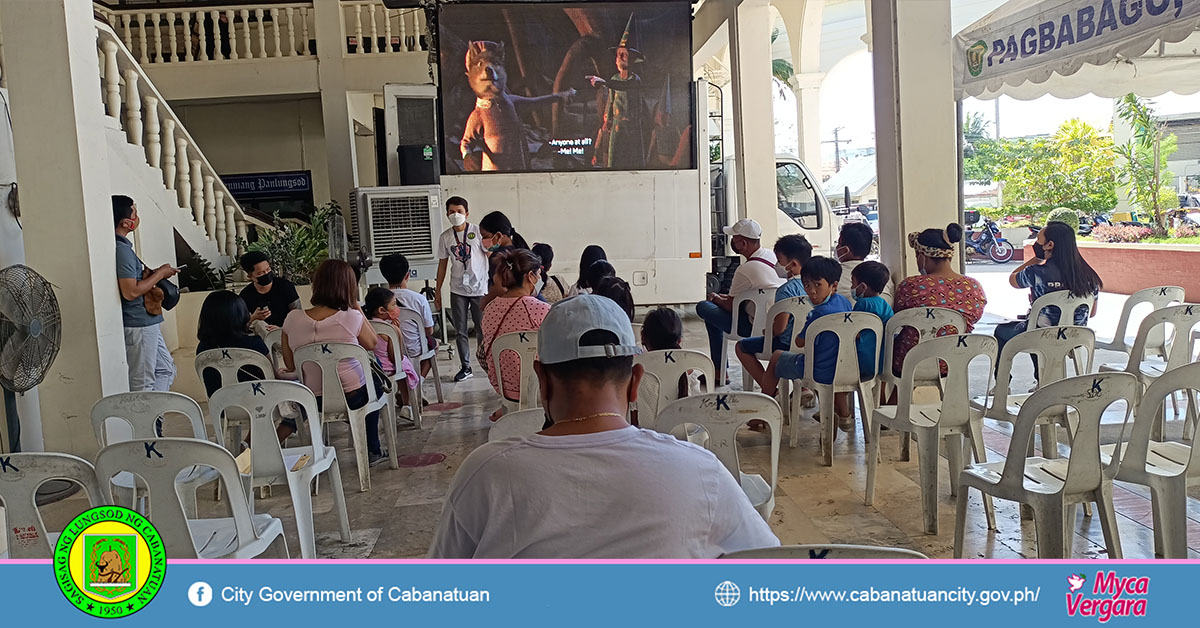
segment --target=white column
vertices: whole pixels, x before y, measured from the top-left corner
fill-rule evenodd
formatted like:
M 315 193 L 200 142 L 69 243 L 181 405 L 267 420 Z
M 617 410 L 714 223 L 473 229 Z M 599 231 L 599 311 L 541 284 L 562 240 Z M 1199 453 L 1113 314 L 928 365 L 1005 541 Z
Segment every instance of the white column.
M 176 187 L 177 193 L 177 198 L 179 206 L 185 210 L 190 210 L 192 206 L 191 195 L 191 187 L 190 164 L 188 157 L 188 142 L 182 135 L 176 139 L 177 150 L 176 155 L 178 178 Z M 197 224 L 202 224 L 198 219 Z
M 119 48 L 117 44 L 110 40 L 105 40 L 102 46 L 105 62 L 104 81 L 104 89 L 107 114 L 114 118 L 119 118 L 121 105 L 120 82 L 120 73 L 117 58 Z
M 280 12 L 276 7 L 269 10 L 272 20 L 272 24 L 274 51 L 274 58 L 282 57 L 280 25 Z
M 161 129 L 159 120 L 158 99 L 153 97 L 146 97 L 144 101 L 146 146 L 147 163 L 154 168 L 159 168 L 161 163 Z
M 169 190 L 175 190 L 176 161 L 175 122 L 173 118 L 168 118 L 163 124 L 163 174 L 164 186 Z
M 198 60 L 203 61 L 209 60 L 207 53 L 206 39 L 207 39 L 204 21 L 204 14 L 202 10 L 194 14 L 197 27 L 197 35 L 198 47 L 197 54 Z M 213 25 L 214 35 L 214 40 L 216 40 L 216 34 L 220 32 L 215 21 Z M 190 49 L 190 35 L 188 44 Z
M 230 47 L 230 60 L 235 60 L 239 58 L 238 51 L 238 41 L 236 33 L 235 18 L 235 14 L 233 10 L 226 10 L 225 14 L 228 25 L 228 40 Z
M 820 72 L 820 51 L 823 11 L 826 0 L 791 0 L 775 3 L 785 24 L 791 49 L 792 62 L 795 73 L 798 141 L 800 157 L 813 172 L 819 175 L 821 170 L 820 103 L 820 86 L 825 75 Z
M 191 160 L 189 169 L 191 178 L 191 192 L 192 194 L 191 205 L 194 220 L 200 227 L 204 228 L 206 224 L 205 219 L 204 184 L 202 166 L 202 162 L 198 159 Z
M 143 145 L 142 136 L 141 101 L 139 94 L 139 73 L 135 70 L 131 69 L 124 72 L 125 82 L 126 123 L 125 127 L 128 141 L 133 144 L 139 146 Z
M 144 65 L 148 63 L 148 55 L 146 19 L 144 13 L 138 13 L 136 16 L 138 27 L 139 55 L 139 62 Z
M 227 203 L 223 209 L 225 220 L 226 230 L 225 239 L 225 253 L 232 257 L 237 256 L 237 247 L 236 242 L 237 232 L 237 228 L 235 220 L 235 211 L 233 205 Z
M 949 3 L 896 0 L 872 0 L 871 8 L 876 118 L 876 138 L 882 259 L 897 279 L 916 274 L 915 259 L 906 242 L 906 233 L 930 228 L 942 228 L 958 219 L 958 186 L 955 100 L 953 95 L 952 38 Z
M 265 25 L 264 18 L 264 10 L 260 8 L 255 10 L 255 15 L 258 26 L 258 34 L 259 58 L 267 58 L 268 56 L 266 48 Z
M 180 61 L 179 56 L 178 39 L 175 25 L 176 15 L 174 12 L 167 12 L 166 17 L 168 24 L 168 41 L 171 59 L 172 64 Z M 183 13 L 185 26 L 187 13 Z M 190 39 L 186 47 L 190 50 Z
M 302 26 L 302 38 L 300 50 L 301 55 L 309 55 L 309 42 L 310 38 L 309 31 L 309 21 L 310 11 L 308 7 L 301 7 L 300 11 Z M 340 33 L 338 35 L 340 38 Z
M 349 106 L 344 68 L 344 38 L 342 34 L 342 9 L 338 0 L 314 0 L 315 34 L 318 43 L 318 74 L 321 93 L 323 124 L 325 136 L 330 196 L 344 208 L 347 206 L 350 193 L 357 184 L 357 164 L 352 123 Z M 313 199 L 319 205 L 330 199 Z
M 224 200 L 224 191 L 220 189 L 214 189 L 215 238 L 219 253 L 226 254 L 227 247 L 226 228 L 226 216 Z
M 12 130 L 23 205 L 47 210 L 26 212 L 22 219 L 27 263 L 54 285 L 61 312 L 63 337 L 59 353 L 39 391 L 37 412 L 21 414 L 23 446 L 28 450 L 59 451 L 91 458 L 98 447 L 88 417 L 91 404 L 101 397 L 128 389 L 121 309 L 115 276 L 113 228 L 108 165 L 94 156 L 107 154 L 105 112 L 97 96 L 102 90 L 96 64 L 96 33 L 91 3 L 36 0 L 7 0 L 0 12 L 0 28 L 5 36 L 6 73 L 10 82 L 12 119 L 21 121 Z
M 287 20 L 288 36 L 287 35 L 288 46 L 286 56 L 294 56 L 296 53 L 296 35 L 294 22 L 295 12 L 294 8 L 289 6 L 285 10 Z
M 778 203 L 775 180 L 774 118 L 773 109 L 770 39 L 772 16 L 767 0 L 744 0 L 733 11 L 729 21 L 730 51 L 732 83 L 735 171 L 737 191 L 738 216 L 755 219 L 763 228 L 762 242 L 770 244 L 778 238 Z
M 163 52 L 161 26 L 160 27 L 161 17 L 160 13 L 155 12 L 151 14 L 151 19 L 153 23 L 153 30 L 155 58 L 154 63 L 163 63 Z
M 252 48 L 250 30 L 251 30 L 249 18 L 250 13 L 248 9 L 242 9 L 240 13 L 243 25 L 242 32 L 242 37 L 244 48 L 244 54 L 245 58 L 251 59 L 255 58 Z
M 240 215 L 235 217 L 236 233 L 237 242 L 236 247 L 236 252 L 239 257 L 245 253 L 245 247 L 243 243 L 248 242 L 247 229 L 244 218 Z
M 356 54 L 364 54 L 363 31 L 361 13 L 361 5 L 353 5 L 355 24 L 355 35 L 357 44 L 355 50 Z
M 205 225 L 206 236 L 211 240 L 216 240 L 216 225 L 217 221 L 216 214 L 216 201 L 214 187 L 214 176 L 207 174 L 203 176 L 203 194 Z

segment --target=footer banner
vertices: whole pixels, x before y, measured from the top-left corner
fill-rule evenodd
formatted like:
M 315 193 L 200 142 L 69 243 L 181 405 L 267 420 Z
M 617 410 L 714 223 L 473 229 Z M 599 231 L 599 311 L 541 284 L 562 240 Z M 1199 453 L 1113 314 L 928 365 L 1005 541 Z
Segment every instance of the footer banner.
M 427 561 L 158 561 L 155 556 L 124 550 L 116 534 L 87 545 L 83 570 L 73 570 L 52 561 L 0 561 L 0 617 L 2 625 L 73 625 L 91 620 L 166 627 L 239 625 L 243 622 L 267 622 L 280 627 L 367 620 L 406 624 L 558 626 L 638 626 L 660 620 L 679 625 L 738 625 L 745 621 L 836 622 L 886 621 L 890 626 L 969 619 L 972 626 L 1014 626 L 1016 621 L 1079 624 L 1195 622 L 1194 592 L 1200 563 L 1183 561 L 997 562 L 918 561 L 914 562 L 826 561 L 569 562 Z

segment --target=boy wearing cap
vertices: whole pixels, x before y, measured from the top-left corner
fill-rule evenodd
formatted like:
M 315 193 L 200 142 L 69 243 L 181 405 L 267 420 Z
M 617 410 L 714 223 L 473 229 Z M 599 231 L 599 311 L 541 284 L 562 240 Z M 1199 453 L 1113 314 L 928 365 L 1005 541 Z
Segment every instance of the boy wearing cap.
M 697 315 L 705 321 L 710 345 L 710 354 L 715 364 L 721 364 L 719 358 L 724 348 L 724 334 L 731 332 L 733 316 L 732 311 L 735 296 L 751 290 L 776 288 L 785 283 L 776 268 L 777 258 L 772 250 L 761 247 L 762 227 L 753 219 L 742 219 L 732 226 L 722 228 L 725 234 L 731 237 L 730 246 L 733 251 L 747 259 L 735 271 L 730 287 L 730 294 L 710 294 L 707 300 L 697 304 Z M 742 317 L 738 335 L 744 337 L 752 333 L 750 316 Z
M 752 507 L 736 481 L 711 452 L 670 436 L 630 426 L 626 417 L 630 403 L 635 401 L 643 369 L 632 362 L 639 350 L 628 317 L 615 302 L 603 297 L 583 295 L 558 302 L 543 321 L 538 340 L 539 359 L 534 365 L 550 427 L 527 438 L 511 438 L 482 445 L 465 459 L 450 487 L 429 554 L 433 558 L 713 558 L 732 551 L 779 545 L 778 539 Z

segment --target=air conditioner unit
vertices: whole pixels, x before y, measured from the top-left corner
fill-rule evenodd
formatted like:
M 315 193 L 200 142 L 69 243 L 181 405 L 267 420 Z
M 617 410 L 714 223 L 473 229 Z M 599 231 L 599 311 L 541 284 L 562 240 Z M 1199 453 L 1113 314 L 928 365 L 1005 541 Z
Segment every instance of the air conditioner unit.
M 409 260 L 411 279 L 427 281 L 436 281 L 438 258 L 437 244 L 443 229 L 442 222 L 441 189 L 437 186 L 362 187 L 355 189 L 352 207 L 351 240 L 356 242 L 359 249 L 365 251 L 373 262 L 367 274 L 367 282 L 371 285 L 386 283 L 378 269 L 379 260 L 386 255 L 397 253 L 404 255 Z

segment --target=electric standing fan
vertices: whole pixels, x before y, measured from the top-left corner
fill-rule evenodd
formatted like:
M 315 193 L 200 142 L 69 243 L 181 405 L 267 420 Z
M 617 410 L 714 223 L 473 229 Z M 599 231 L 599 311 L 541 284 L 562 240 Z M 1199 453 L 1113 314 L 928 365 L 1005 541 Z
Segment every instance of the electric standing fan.
M 20 451 L 20 431 L 15 402 L 15 394 L 26 392 L 42 382 L 59 351 L 61 339 L 61 320 L 59 306 L 50 283 L 26 265 L 14 265 L 0 270 L 0 385 L 4 390 L 6 416 L 10 441 L 6 448 L 10 451 Z

